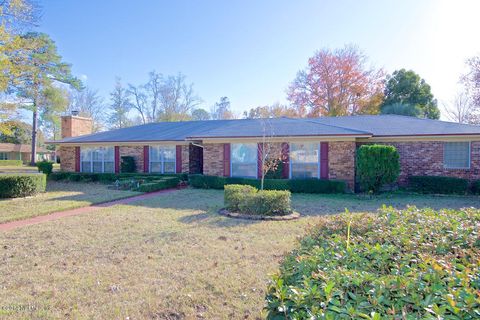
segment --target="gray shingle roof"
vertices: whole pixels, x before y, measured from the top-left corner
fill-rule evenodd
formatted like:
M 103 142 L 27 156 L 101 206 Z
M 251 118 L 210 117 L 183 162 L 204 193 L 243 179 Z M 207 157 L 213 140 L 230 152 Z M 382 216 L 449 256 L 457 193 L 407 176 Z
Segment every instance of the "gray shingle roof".
M 329 117 L 302 119 L 283 118 L 269 119 L 214 120 L 208 121 L 160 122 L 119 129 L 55 141 L 54 143 L 122 142 L 175 141 L 182 141 L 190 139 L 221 138 L 250 137 L 261 137 L 265 131 L 267 135 L 283 137 L 304 136 L 353 136 L 357 137 L 368 136 L 454 135 L 480 135 L 480 126 L 469 125 L 433 120 L 423 119 L 394 115 L 379 115 L 377 116 L 357 116 Z

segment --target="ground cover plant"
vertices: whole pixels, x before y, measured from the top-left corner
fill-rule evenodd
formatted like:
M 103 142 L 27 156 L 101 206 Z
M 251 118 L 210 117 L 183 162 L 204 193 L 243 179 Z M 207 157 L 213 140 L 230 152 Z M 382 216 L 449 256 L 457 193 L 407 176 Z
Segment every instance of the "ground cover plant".
M 292 194 L 292 210 L 302 213 L 302 218 L 286 222 L 233 219 L 219 215 L 218 210 L 223 207 L 224 190 L 209 190 L 189 188 L 175 191 L 125 205 L 111 207 L 80 215 L 0 233 L 0 273 L 2 277 L 0 300 L 3 306 L 35 305 L 32 309 L 0 309 L 0 318 L 23 319 L 127 319 L 263 319 L 264 297 L 271 274 L 277 271 L 285 253 L 293 250 L 299 237 L 303 236 L 308 228 L 334 220 L 348 207 L 353 213 L 374 212 L 385 202 L 403 210 L 410 203 L 419 207 L 454 208 L 479 205 L 478 197 L 411 195 L 401 193 L 383 194 L 368 199 L 348 194 Z M 62 196 L 59 192 L 51 201 L 36 202 L 35 207 L 59 204 L 68 200 L 76 200 L 95 187 L 100 196 L 111 195 L 116 190 L 106 190 L 104 184 L 53 182 L 48 188 L 57 184 L 56 192 L 68 191 L 69 186 L 77 188 L 74 194 Z M 9 211 L 23 204 L 23 200 L 18 202 L 7 200 Z M 24 211 L 31 211 L 31 206 L 24 206 Z
M 346 215 L 326 221 L 301 241 L 300 248 L 293 251 L 282 264 L 280 274 L 275 276 L 266 296 L 269 319 L 311 319 L 474 319 L 480 317 L 480 243 L 479 239 L 480 221 L 480 209 L 455 210 L 439 210 L 410 208 L 402 210 L 384 207 L 378 214 Z

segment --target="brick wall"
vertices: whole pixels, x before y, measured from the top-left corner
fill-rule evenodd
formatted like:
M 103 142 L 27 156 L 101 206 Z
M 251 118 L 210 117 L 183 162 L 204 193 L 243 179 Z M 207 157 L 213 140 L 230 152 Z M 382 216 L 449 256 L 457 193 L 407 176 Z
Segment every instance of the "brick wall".
M 354 190 L 355 178 L 355 167 L 356 147 L 356 143 L 352 141 L 353 142 L 329 142 L 329 150 L 328 154 L 329 158 L 328 165 L 329 163 L 329 179 L 334 179 L 343 180 L 347 182 L 348 186 L 351 190 Z
M 62 138 L 74 137 L 82 135 L 91 134 L 92 130 L 93 123 L 91 118 L 87 118 L 75 116 L 63 116 L 61 119 L 61 134 Z
M 223 144 L 204 144 L 203 155 L 204 159 L 203 170 L 204 175 L 224 176 L 224 166 L 223 161 L 224 157 Z
M 60 158 L 61 163 L 60 164 L 61 171 L 71 172 L 75 172 L 75 147 L 65 146 L 60 146 L 58 150 L 58 154 Z
M 136 172 L 143 172 L 144 159 L 143 152 L 143 145 L 141 146 L 120 146 L 119 148 L 120 160 L 122 156 L 131 156 L 134 158 L 136 166 Z
M 471 180 L 480 179 L 480 141 L 471 142 L 471 165 L 470 169 L 445 169 L 443 161 L 443 149 L 444 143 L 440 141 L 422 141 L 420 142 L 393 142 L 377 143 L 391 145 L 396 147 L 400 156 L 401 171 L 399 179 L 399 184 L 406 184 L 408 181 L 408 176 L 417 175 L 440 176 L 446 176 L 464 178 Z

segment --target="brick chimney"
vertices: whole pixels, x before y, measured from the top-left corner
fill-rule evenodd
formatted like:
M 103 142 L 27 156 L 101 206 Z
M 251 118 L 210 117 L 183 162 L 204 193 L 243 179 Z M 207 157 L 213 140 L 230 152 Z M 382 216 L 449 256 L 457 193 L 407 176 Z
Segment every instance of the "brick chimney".
M 92 130 L 93 123 L 91 118 L 82 117 L 78 116 L 78 112 L 72 112 L 72 115 L 64 116 L 61 117 L 61 133 L 62 139 L 65 138 L 74 137 L 82 135 L 91 134 Z

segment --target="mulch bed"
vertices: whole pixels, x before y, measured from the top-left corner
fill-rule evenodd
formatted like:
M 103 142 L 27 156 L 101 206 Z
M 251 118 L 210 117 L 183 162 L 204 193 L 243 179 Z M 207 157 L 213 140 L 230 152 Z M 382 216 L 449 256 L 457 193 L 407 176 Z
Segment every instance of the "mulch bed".
M 227 217 L 239 219 L 254 220 L 276 221 L 285 221 L 297 219 L 301 216 L 298 212 L 293 212 L 289 215 L 277 216 L 252 215 L 251 215 L 234 212 L 231 212 L 223 208 L 219 210 L 219 214 Z

